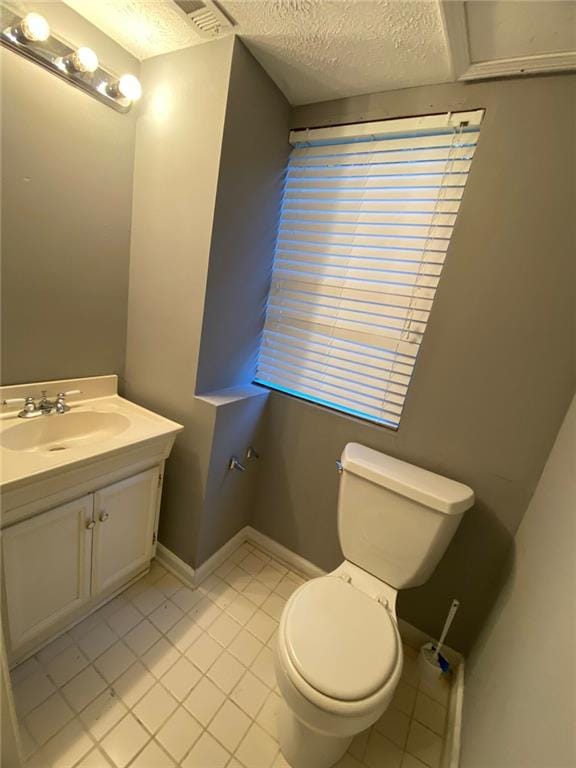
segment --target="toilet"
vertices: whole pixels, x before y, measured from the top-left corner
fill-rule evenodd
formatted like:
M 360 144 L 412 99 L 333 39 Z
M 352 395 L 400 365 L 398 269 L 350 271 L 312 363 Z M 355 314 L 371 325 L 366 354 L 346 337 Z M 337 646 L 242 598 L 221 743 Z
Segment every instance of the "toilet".
M 278 736 L 282 753 L 292 768 L 329 768 L 343 756 L 355 735 L 376 722 L 389 705 L 402 673 L 403 654 L 396 616 L 397 590 L 423 584 L 430 576 L 445 551 L 467 509 L 474 503 L 474 493 L 469 487 L 355 443 L 347 444 L 338 466 L 340 477 L 338 508 L 339 541 L 346 560 L 330 574 L 310 580 L 292 594 L 282 613 L 275 652 L 275 669 L 281 700 L 278 718 Z

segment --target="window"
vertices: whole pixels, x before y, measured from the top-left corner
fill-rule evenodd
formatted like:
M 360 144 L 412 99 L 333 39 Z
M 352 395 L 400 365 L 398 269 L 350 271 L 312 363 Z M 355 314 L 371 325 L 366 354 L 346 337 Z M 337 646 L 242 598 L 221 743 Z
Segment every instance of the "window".
M 290 139 L 294 148 L 289 158 L 270 290 L 256 376 L 256 383 L 397 429 L 419 348 L 425 331 L 479 134 L 483 110 L 291 132 Z

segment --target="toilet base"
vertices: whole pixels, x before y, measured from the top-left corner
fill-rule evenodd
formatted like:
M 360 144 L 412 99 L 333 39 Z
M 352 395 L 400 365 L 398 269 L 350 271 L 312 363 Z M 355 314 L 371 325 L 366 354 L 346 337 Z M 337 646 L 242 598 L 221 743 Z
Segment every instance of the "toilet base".
M 344 755 L 352 741 L 353 736 L 339 737 L 327 735 L 313 730 L 297 719 L 284 700 L 282 699 L 280 704 L 278 718 L 278 737 L 282 753 L 292 768 L 330 768 Z

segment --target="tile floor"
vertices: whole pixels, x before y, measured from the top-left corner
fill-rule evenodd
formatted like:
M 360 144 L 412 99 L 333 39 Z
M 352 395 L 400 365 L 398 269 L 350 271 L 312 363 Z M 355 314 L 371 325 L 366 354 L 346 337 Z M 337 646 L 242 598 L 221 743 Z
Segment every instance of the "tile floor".
M 146 577 L 12 671 L 14 691 L 28 768 L 40 766 L 54 768 L 258 768 L 288 766 L 277 748 L 275 718 L 279 699 L 274 676 L 272 647 L 285 600 L 304 579 L 253 545 L 244 544 L 196 589 L 190 589 L 156 562 Z M 418 679 L 415 651 L 405 646 L 404 673 L 391 706 L 377 724 L 354 740 L 349 752 L 339 764 L 340 768 L 440 768 L 449 686 L 425 687 Z

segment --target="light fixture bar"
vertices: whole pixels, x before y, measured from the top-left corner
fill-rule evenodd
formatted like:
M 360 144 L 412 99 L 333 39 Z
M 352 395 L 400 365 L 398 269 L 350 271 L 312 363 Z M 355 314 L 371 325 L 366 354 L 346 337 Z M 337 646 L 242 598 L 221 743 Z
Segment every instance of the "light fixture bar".
M 51 32 L 45 19 L 38 14 L 29 14 L 23 17 L 17 14 L 6 4 L 0 2 L 0 43 L 7 48 L 31 60 L 119 112 L 127 113 L 141 93 L 140 83 L 134 75 L 124 75 L 120 77 L 100 66 L 95 52 L 83 46 L 73 47 L 66 41 Z

